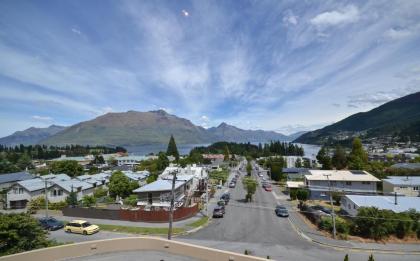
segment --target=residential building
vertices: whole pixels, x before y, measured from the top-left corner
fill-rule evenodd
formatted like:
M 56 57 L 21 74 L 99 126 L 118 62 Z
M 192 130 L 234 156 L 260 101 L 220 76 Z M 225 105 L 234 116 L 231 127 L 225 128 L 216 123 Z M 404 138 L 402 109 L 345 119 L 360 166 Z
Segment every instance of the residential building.
M 82 200 L 83 196 L 89 195 L 93 195 L 94 190 L 95 188 L 93 184 L 75 179 L 69 180 L 57 180 L 52 183 L 48 190 L 48 201 L 54 203 L 59 202 L 67 200 L 66 199 L 72 191 L 76 193 L 78 200 Z
M 310 174 L 304 176 L 305 186 L 310 190 L 310 199 L 323 199 L 327 200 L 329 197 L 329 190 L 330 190 L 347 194 L 375 194 L 377 190 L 377 183 L 381 181 L 366 171 L 354 170 L 308 170 Z
M 195 164 L 191 165 L 188 165 L 184 168 L 179 167 L 171 164 L 169 167 L 165 168 L 165 169 L 159 177 L 161 179 L 168 179 L 167 177 L 171 178 L 173 173 L 176 172 L 178 177 L 183 176 L 181 175 L 187 176 L 191 176 L 193 177 L 192 184 L 192 189 L 196 191 L 200 191 L 205 190 L 205 185 L 208 175 L 207 169 L 203 167 L 199 166 Z
M 401 194 L 407 196 L 411 196 L 416 197 L 420 196 L 420 176 L 389 176 L 388 178 L 383 180 L 383 192 L 386 193 L 394 193 Z
M 92 155 L 80 156 L 72 157 L 68 157 L 65 155 L 61 155 L 61 157 L 50 160 L 51 161 L 63 161 L 68 160 L 77 161 L 80 165 L 84 166 L 90 164 L 91 161 L 94 160 L 94 156 Z
M 403 169 L 416 170 L 420 170 L 420 163 L 399 163 L 392 165 L 391 168 L 396 169 Z
M 29 173 L 24 171 L 24 172 L 9 173 L 5 174 L 0 174 L 0 191 L 6 190 L 8 189 L 17 182 L 19 181 L 26 180 L 34 178 L 34 176 Z
M 171 200 L 172 180 L 158 179 L 158 180 L 143 186 L 133 191 L 134 193 L 138 194 L 138 201 L 137 205 L 147 207 L 160 207 L 169 208 Z M 190 189 L 191 183 L 183 180 L 178 180 L 180 181 L 175 181 L 175 187 L 174 191 L 175 199 L 175 206 L 179 207 L 183 205 L 189 189 Z
M 396 213 L 404 212 L 414 208 L 418 212 L 420 212 L 420 197 L 390 196 L 377 196 L 373 195 L 369 196 L 361 195 L 344 195 L 341 200 L 341 205 L 342 209 L 352 216 L 356 216 L 359 208 L 362 207 L 375 207 L 379 209 L 386 210 L 390 210 Z
M 148 171 L 122 171 L 126 177 L 128 177 L 131 181 L 135 181 L 139 183 L 139 186 L 142 186 L 146 184 L 147 179 L 150 175 L 150 172 Z
M 52 187 L 47 182 L 40 178 L 31 179 L 19 181 L 11 187 L 11 188 L 7 193 L 7 208 L 25 208 L 28 202 L 33 198 L 37 197 L 44 196 L 45 188 Z
M 139 156 L 132 155 L 128 156 L 124 156 L 116 158 L 118 166 L 126 165 L 134 167 L 133 166 L 140 164 L 140 162 L 148 159 L 148 157 L 146 156 Z
M 82 181 L 92 184 L 95 187 L 104 187 L 108 185 L 111 174 L 103 172 L 101 173 L 90 175 L 85 175 L 77 176 L 76 179 Z

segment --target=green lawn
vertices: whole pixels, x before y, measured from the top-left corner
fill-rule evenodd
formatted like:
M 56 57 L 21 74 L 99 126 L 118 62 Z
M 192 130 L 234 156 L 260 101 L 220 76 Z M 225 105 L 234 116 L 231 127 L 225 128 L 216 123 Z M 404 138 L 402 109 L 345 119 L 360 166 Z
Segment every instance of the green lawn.
M 168 228 L 166 227 L 139 227 L 125 226 L 113 225 L 101 224 L 97 224 L 100 228 L 101 230 L 117 232 L 136 234 L 147 235 L 163 235 L 168 233 Z M 173 234 L 179 234 L 185 232 L 185 228 L 173 228 Z
M 207 223 L 208 221 L 208 217 L 203 217 L 198 220 L 194 222 L 188 224 L 186 225 L 192 227 L 196 228 L 201 226 Z

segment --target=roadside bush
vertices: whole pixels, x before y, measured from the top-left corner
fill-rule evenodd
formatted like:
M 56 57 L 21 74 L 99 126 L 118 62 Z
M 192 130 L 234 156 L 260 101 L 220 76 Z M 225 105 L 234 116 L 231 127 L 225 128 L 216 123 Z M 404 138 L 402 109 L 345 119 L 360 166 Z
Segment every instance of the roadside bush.
M 305 189 L 298 189 L 296 193 L 296 196 L 298 200 L 304 201 L 308 200 L 309 196 L 309 191 Z
M 82 200 L 84 208 L 85 207 L 90 207 L 96 204 L 96 198 L 94 196 L 86 195 L 85 195 Z
M 290 199 L 292 200 L 296 200 L 297 198 L 297 190 L 296 189 L 292 189 L 291 191 L 290 189 Z
M 31 213 L 36 213 L 36 211 L 41 209 L 45 208 L 45 198 L 42 196 L 38 197 L 37 197 L 30 200 L 28 204 L 28 212 Z
M 94 193 L 93 194 L 95 198 L 101 198 L 107 196 L 108 192 L 108 190 L 102 187 L 95 189 Z
M 50 203 L 48 204 L 48 208 L 52 210 L 61 210 L 69 205 L 66 204 L 68 203 L 64 201 L 60 201 L 62 202 Z
M 123 200 L 124 205 L 136 206 L 137 205 L 138 197 L 137 195 L 133 194 Z
M 349 234 L 350 230 L 350 226 L 347 221 L 339 217 L 336 217 L 336 232 L 340 234 L 342 234 L 346 236 Z M 331 233 L 333 232 L 333 225 L 332 218 L 330 217 L 322 217 L 320 222 L 318 226 L 321 229 L 327 231 Z

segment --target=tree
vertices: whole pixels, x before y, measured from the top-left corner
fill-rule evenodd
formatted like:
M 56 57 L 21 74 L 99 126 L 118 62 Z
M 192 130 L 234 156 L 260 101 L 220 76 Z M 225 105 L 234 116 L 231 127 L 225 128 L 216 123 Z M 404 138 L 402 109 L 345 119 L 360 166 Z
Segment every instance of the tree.
M 316 157 L 316 158 L 321 165 L 322 165 L 322 169 L 327 170 L 331 169 L 331 159 L 329 155 L 328 149 L 324 146 L 323 146 L 318 153 Z
M 89 195 L 86 195 L 82 198 L 83 206 L 88 207 L 90 207 L 96 204 L 96 198 L 92 195 L 93 196 Z
M 349 258 L 347 253 L 344 258 L 344 261 L 349 261 Z
M 229 161 L 230 157 L 230 154 L 228 146 L 226 145 L 224 149 L 224 161 Z
M 30 156 L 26 153 L 25 153 L 21 155 L 17 162 L 17 166 L 21 169 L 23 170 L 24 169 L 31 167 L 32 165 Z
M 169 156 L 171 156 L 175 157 L 176 161 L 180 160 L 179 159 L 179 154 L 175 140 L 172 134 L 171 136 L 168 145 L 166 154 Z
M 108 190 L 102 187 L 100 187 L 96 189 L 95 190 L 93 194 L 95 198 L 101 198 L 107 196 L 108 192 Z
M 369 261 L 375 261 L 373 255 L 374 254 L 370 254 L 368 260 Z
M 355 138 L 353 141 L 352 146 L 352 150 L 349 156 L 349 159 L 348 164 L 350 169 L 355 170 L 362 170 L 366 168 L 368 161 L 368 157 L 366 152 L 363 148 L 360 138 Z
M 303 164 L 302 166 L 302 160 L 299 158 L 298 158 L 295 163 L 295 167 L 298 168 L 302 168 Z
M 135 188 L 138 187 L 138 183 L 133 181 L 133 182 L 130 181 L 128 177 L 124 175 L 121 171 L 115 171 L 111 176 L 110 181 L 108 186 L 109 188 L 109 192 L 110 196 L 115 198 L 117 196 L 124 198 L 130 195 Z
M 252 166 L 249 160 L 247 163 L 246 169 L 248 177 L 249 176 L 251 176 L 252 168 Z
M 47 239 L 47 233 L 39 224 L 37 220 L 33 218 L 28 214 L 0 214 L 0 236 L 1 240 L 0 249 L 0 255 L 7 255 L 30 250 L 46 247 L 51 244 Z
M 246 196 L 246 200 L 247 202 L 252 201 L 252 197 L 254 193 L 255 194 L 258 183 L 257 182 L 254 178 L 250 177 L 244 177 L 243 179 L 243 183 L 244 187 L 247 192 Z
M 157 162 L 157 168 L 159 171 L 163 170 L 167 167 L 169 166 L 169 160 L 164 152 L 159 152 Z
M 61 161 L 53 161 L 50 166 L 51 172 L 56 174 L 60 173 L 64 173 L 72 177 L 78 176 L 82 174 L 84 170 L 82 166 L 76 161 L 72 160 L 65 160 Z
M 78 205 L 77 193 L 73 191 L 71 191 L 68 196 L 67 195 L 66 201 L 68 205 L 73 207 L 77 205 Z
M 123 201 L 125 205 L 134 206 L 136 206 L 138 201 L 138 196 L 134 194 L 132 194 Z
M 347 159 L 346 154 L 344 150 L 341 146 L 338 145 L 335 149 L 332 159 L 332 165 L 338 170 L 340 170 L 346 168 L 347 164 Z
M 305 201 L 309 198 L 309 194 L 308 190 L 304 189 L 298 189 L 296 193 L 296 198 L 301 201 Z

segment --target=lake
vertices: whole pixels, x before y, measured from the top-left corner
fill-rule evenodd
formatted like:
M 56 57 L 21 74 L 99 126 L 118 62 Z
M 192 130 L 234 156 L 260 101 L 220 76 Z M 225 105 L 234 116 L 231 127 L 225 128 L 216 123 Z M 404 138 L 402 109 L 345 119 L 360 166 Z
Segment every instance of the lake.
M 146 155 L 150 153 L 156 154 L 161 151 L 166 152 L 167 144 L 148 144 L 150 145 L 132 146 L 125 146 L 129 154 L 134 155 Z M 305 144 L 297 144 L 303 147 L 304 151 L 306 157 L 314 159 L 321 147 L 317 145 Z M 189 154 L 190 151 L 195 147 L 205 146 L 209 146 L 211 144 L 177 144 L 177 147 L 180 154 L 183 155 Z

